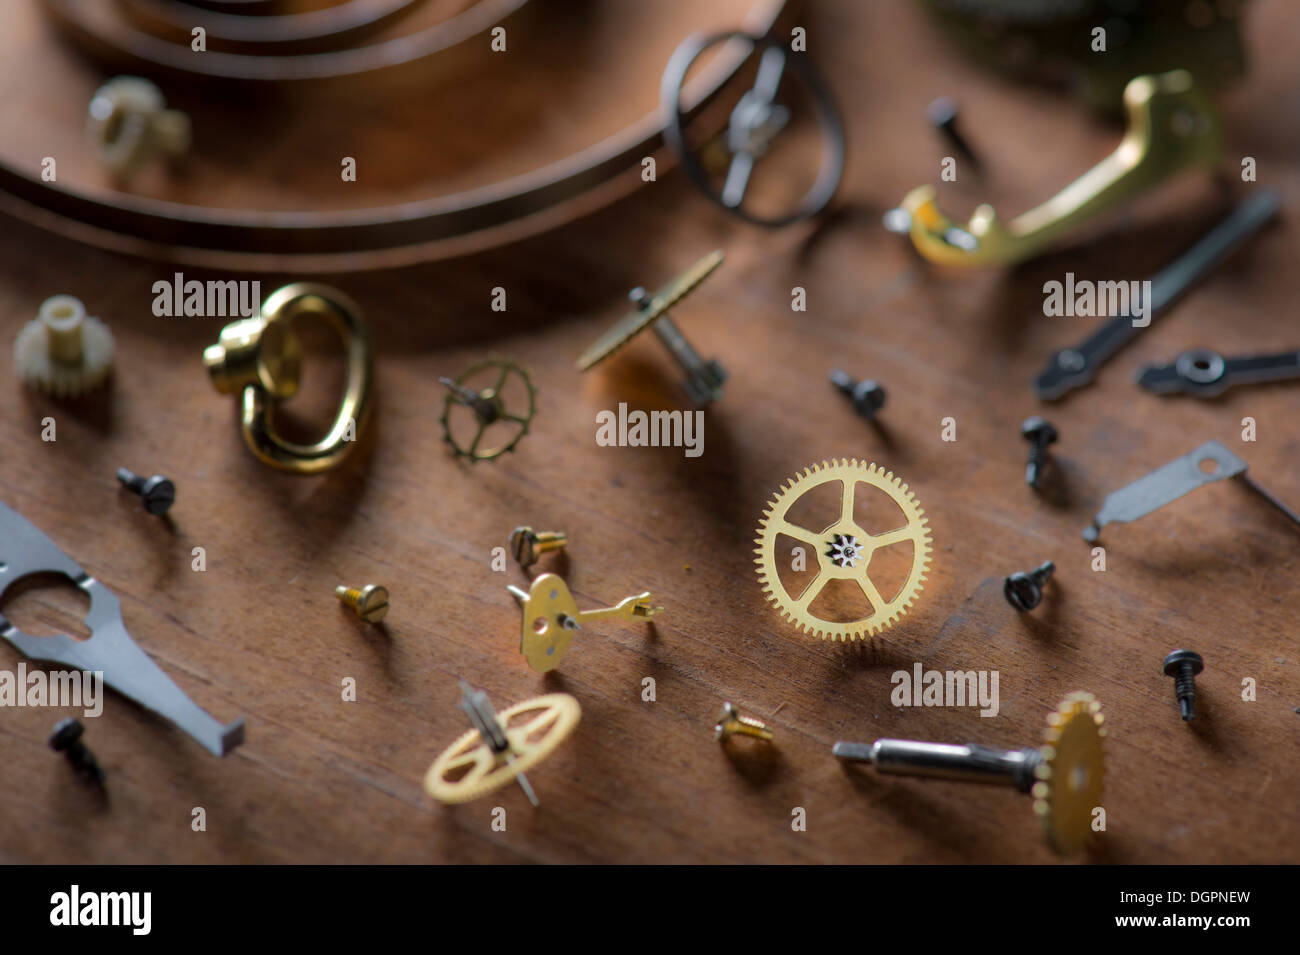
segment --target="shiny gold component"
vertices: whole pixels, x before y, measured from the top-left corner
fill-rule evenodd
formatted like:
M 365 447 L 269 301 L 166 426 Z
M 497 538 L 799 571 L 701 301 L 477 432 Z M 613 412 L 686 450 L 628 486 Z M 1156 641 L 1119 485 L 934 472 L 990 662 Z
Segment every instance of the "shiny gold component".
M 389 608 L 389 593 L 384 586 L 369 584 L 360 590 L 341 586 L 335 587 L 335 594 L 344 604 L 355 612 L 360 618 L 369 623 L 379 623 L 386 615 Z
M 259 459 L 275 468 L 310 475 L 335 467 L 350 453 L 365 426 L 370 413 L 373 360 L 369 332 L 354 301 L 335 289 L 316 283 L 295 283 L 277 290 L 266 301 L 259 316 L 226 325 L 217 344 L 205 348 L 204 361 L 217 392 L 241 396 L 241 428 L 246 444 Z M 330 431 L 317 444 L 303 445 L 287 442 L 276 433 L 270 419 L 273 401 L 291 397 L 297 392 L 301 371 L 301 343 L 291 327 L 294 319 L 308 314 L 322 318 L 338 332 L 347 351 L 348 373 L 345 393 Z
M 648 298 L 648 307 L 639 307 L 628 313 L 578 359 L 577 366 L 579 370 L 586 371 L 615 352 L 641 331 L 656 321 L 698 287 L 724 261 L 724 254 L 719 250 L 715 250 L 701 259 Z
M 1055 196 L 1003 226 L 991 205 L 978 206 L 965 228 L 957 226 L 935 205 L 936 189 L 928 185 L 911 190 L 900 206 L 910 217 L 910 237 L 921 255 L 938 264 L 973 267 L 1010 265 L 1038 255 L 1060 237 L 1126 201 L 1189 168 L 1214 164 L 1219 158 L 1221 146 L 1220 120 L 1209 98 L 1195 86 L 1190 72 L 1178 70 L 1162 74 L 1139 76 L 1129 82 L 1123 94 L 1129 129 L 1114 152 Z
M 558 667 L 572 640 L 574 632 L 584 623 L 611 618 L 629 619 L 650 618 L 664 608 L 651 606 L 652 594 L 648 592 L 626 598 L 614 607 L 580 612 L 565 582 L 557 575 L 548 573 L 539 576 L 532 583 L 528 592 L 513 586 L 506 587 L 520 603 L 522 608 L 521 651 L 534 671 L 547 672 Z
M 101 162 L 117 177 L 124 179 L 130 177 L 157 155 L 177 157 L 188 151 L 191 141 L 191 124 L 188 116 L 178 111 L 166 109 L 163 95 L 155 84 L 139 77 L 119 76 L 110 80 L 97 90 L 88 106 L 87 135 Z
M 519 526 L 512 532 L 511 541 L 512 551 L 517 562 L 525 568 L 536 562 L 540 554 L 563 548 L 567 542 L 567 536 L 561 532 L 536 532 L 529 526 Z
M 922 588 L 930 558 L 931 539 L 924 512 L 907 486 L 885 469 L 853 459 L 825 462 L 807 468 L 780 488 L 766 509 L 757 531 L 755 564 L 765 595 L 789 621 L 810 634 L 833 640 L 855 640 L 888 628 L 906 612 Z M 867 617 L 838 623 L 819 617 L 808 609 L 830 580 L 851 580 L 858 585 L 873 610 Z M 906 523 L 897 528 L 872 536 L 853 521 L 857 483 L 869 484 L 888 495 L 902 512 Z M 877 550 L 909 541 L 914 546 L 908 578 L 896 595 L 889 599 L 882 596 L 869 576 L 870 561 Z M 833 483 L 840 484 L 840 504 L 837 519 L 819 532 L 790 522 L 786 515 L 801 497 L 816 488 Z M 798 596 L 787 591 L 781 580 L 776 561 L 788 557 L 775 552 L 778 535 L 791 537 L 817 559 L 818 572 Z
M 493 358 L 473 364 L 455 380 L 444 377 L 439 380 L 448 391 L 441 420 L 444 430 L 444 439 L 457 455 L 476 460 L 490 460 L 512 450 L 527 433 L 536 410 L 536 392 L 526 371 L 511 361 Z M 477 431 L 466 446 L 458 442 L 451 426 L 452 407 L 464 407 L 473 413 Z M 528 401 L 526 412 L 510 411 L 505 404 L 502 393 L 513 375 L 522 382 Z M 485 432 L 494 424 L 510 424 L 514 431 L 500 443 L 487 449 L 479 447 Z M 467 383 L 486 372 L 490 373 L 494 383 L 485 387 L 473 388 Z
M 424 780 L 424 790 L 433 798 L 445 803 L 464 803 L 488 794 L 508 784 L 549 755 L 573 731 L 580 719 L 581 711 L 578 701 L 570 695 L 558 693 L 540 696 L 518 703 L 495 715 L 495 721 L 504 731 L 507 747 L 497 752 L 479 729 L 471 729 L 440 754 L 429 769 Z
M 639 286 L 628 294 L 636 307 L 582 354 L 577 363 L 579 371 L 585 371 L 609 357 L 647 327 L 652 327 L 686 374 L 683 385 L 692 402 L 703 405 L 721 398 L 727 373 L 717 361 L 703 359 L 683 336 L 668 314 L 669 310 L 699 286 L 724 260 L 724 255 L 719 249 L 704 257 L 652 295 Z
M 1048 841 L 1056 851 L 1065 854 L 1072 853 L 1084 847 L 1091 835 L 1094 808 L 1100 805 L 1105 773 L 1103 742 L 1107 732 L 1100 704 L 1091 693 L 1077 692 L 1069 694 L 1058 708 L 1048 715 L 1045 743 L 1040 749 L 1041 760 L 1035 770 L 1036 781 L 1032 789 L 1035 813 L 1041 818 Z
M 76 397 L 95 388 L 107 379 L 112 370 L 115 348 L 113 336 L 105 324 L 97 318 L 88 316 L 83 303 L 71 295 L 55 295 L 45 300 L 39 308 L 38 317 L 21 328 L 14 345 L 14 363 L 17 374 L 25 383 L 55 397 Z
M 1047 842 L 1054 851 L 1067 855 L 1083 849 L 1091 836 L 1093 815 L 1101 800 L 1105 770 L 1103 743 L 1106 732 L 1099 702 L 1088 692 L 1070 693 L 1056 709 L 1047 715 L 1046 744 L 1037 748 L 1006 750 L 975 744 L 948 744 L 884 738 L 871 743 L 836 741 L 831 750 L 838 759 L 873 764 L 880 773 L 928 777 L 1009 786 L 1032 795 L 1034 812 L 1042 821 Z
M 726 701 L 721 708 L 715 728 L 715 739 L 724 743 L 733 735 L 745 735 L 767 741 L 773 741 L 773 732 L 761 721 L 748 717 L 741 716 L 734 705 Z

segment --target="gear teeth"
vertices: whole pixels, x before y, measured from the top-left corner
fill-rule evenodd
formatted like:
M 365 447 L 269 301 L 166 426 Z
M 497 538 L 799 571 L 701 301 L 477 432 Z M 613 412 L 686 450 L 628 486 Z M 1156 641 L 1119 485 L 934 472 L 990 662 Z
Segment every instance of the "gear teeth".
M 832 458 L 809 465 L 781 484 L 763 510 L 754 540 L 756 573 L 766 599 L 774 605 L 783 618 L 802 632 L 836 642 L 848 642 L 871 637 L 896 623 L 914 603 L 926 580 L 932 556 L 933 541 L 924 509 L 917 502 L 914 492 L 894 473 L 874 463 L 852 458 Z M 825 621 L 807 612 L 794 610 L 774 563 L 775 557 L 771 552 L 775 534 L 772 526 L 777 514 L 786 514 L 792 504 L 785 499 L 792 496 L 796 501 L 813 488 L 830 482 L 851 481 L 870 484 L 890 496 L 908 518 L 907 525 L 920 527 L 920 533 L 916 535 L 912 566 L 903 588 L 893 599 L 861 620 L 842 622 Z M 818 561 L 827 556 L 818 552 Z
M 1039 751 L 1041 758 L 1031 790 L 1035 812 L 1040 818 L 1050 845 L 1059 853 L 1066 854 L 1084 848 L 1091 834 L 1091 808 L 1100 798 L 1104 783 L 1104 739 L 1107 734 L 1100 704 L 1089 692 L 1069 693 L 1058 707 L 1048 714 L 1044 742 Z M 1057 779 L 1072 778 L 1081 770 L 1084 782 L 1083 791 L 1076 793 L 1069 787 L 1057 788 Z

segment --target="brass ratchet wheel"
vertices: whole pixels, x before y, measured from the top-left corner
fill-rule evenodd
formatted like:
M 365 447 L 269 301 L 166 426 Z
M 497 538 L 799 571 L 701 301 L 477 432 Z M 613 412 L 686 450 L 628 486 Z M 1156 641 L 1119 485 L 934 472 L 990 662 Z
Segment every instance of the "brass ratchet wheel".
M 1057 709 L 1048 714 L 1045 742 L 1039 751 L 1041 760 L 1035 770 L 1036 781 L 1033 786 L 1034 811 L 1042 820 L 1048 841 L 1056 851 L 1067 854 L 1081 849 L 1090 838 L 1093 809 L 1100 804 L 1104 781 L 1103 742 L 1106 732 L 1100 704 L 1091 693 L 1076 692 L 1068 695 Z
M 457 455 L 476 460 L 490 460 L 514 449 L 527 432 L 536 410 L 536 392 L 526 371 L 511 360 L 492 358 L 474 364 L 455 379 L 440 379 L 448 391 L 441 420 L 444 430 L 444 439 Z M 464 425 L 455 424 L 454 418 L 462 419 Z M 508 392 L 513 392 L 512 400 L 507 400 Z M 484 442 L 490 430 L 493 434 Z
M 906 612 L 921 589 L 930 557 L 930 536 L 924 512 L 907 486 L 891 473 L 875 465 L 848 459 L 808 467 L 780 488 L 763 513 L 755 543 L 757 572 L 766 596 L 788 620 L 809 633 L 831 640 L 852 640 L 882 631 Z M 854 516 L 858 487 L 865 484 L 888 496 L 901 512 L 903 524 L 873 534 L 864 529 Z M 834 580 L 854 583 L 870 605 L 869 615 L 841 622 L 823 617 L 816 601 Z M 882 550 L 910 541 L 913 553 L 905 581 L 892 597 L 885 597 L 872 579 L 874 558 Z M 786 556 L 777 552 L 776 543 L 780 534 L 795 540 L 817 564 L 814 576 L 800 592 L 794 594 L 782 580 L 777 563 Z M 788 514 L 800 499 L 825 485 L 839 485 L 838 514 L 830 524 L 818 521 L 815 528 L 791 521 Z
M 520 702 L 495 715 L 510 745 L 506 753 L 497 754 L 478 729 L 469 730 L 438 756 L 426 774 L 423 787 L 430 796 L 444 803 L 468 802 L 501 788 L 544 759 L 573 731 L 580 719 L 581 711 L 578 701 L 570 695 L 557 693 L 544 695 Z

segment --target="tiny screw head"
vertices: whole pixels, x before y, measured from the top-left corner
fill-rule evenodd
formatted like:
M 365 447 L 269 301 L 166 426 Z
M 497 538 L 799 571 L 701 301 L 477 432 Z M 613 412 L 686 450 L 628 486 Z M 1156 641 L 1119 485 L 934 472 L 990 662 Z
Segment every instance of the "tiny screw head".
M 1168 676 L 1175 676 L 1181 669 L 1182 663 L 1187 662 L 1191 664 L 1193 674 L 1200 674 L 1204 668 L 1203 659 L 1197 652 L 1181 649 L 1172 652 L 1165 657 L 1163 664 L 1163 672 Z
M 371 584 L 363 587 L 357 606 L 358 615 L 367 622 L 376 623 L 383 619 L 389 608 L 389 593 L 385 587 Z
M 511 546 L 514 558 L 523 567 L 527 567 L 536 562 L 541 554 L 562 548 L 567 544 L 567 538 L 564 533 L 555 531 L 537 532 L 531 526 L 517 526 L 511 534 Z
M 49 745 L 56 751 L 63 751 L 67 750 L 80 739 L 84 732 L 84 725 L 76 717 L 68 717 L 58 722 L 55 726 L 49 740 Z
M 1031 581 L 1026 573 L 1018 572 L 1007 577 L 1004 582 L 1004 594 L 1006 598 L 1013 606 L 1022 611 L 1029 611 L 1036 607 L 1041 600 L 1041 589 Z
M 146 510 L 150 513 L 156 515 L 161 515 L 167 512 L 175 501 L 176 492 L 173 482 L 166 478 L 159 475 L 154 475 L 145 480 L 140 492 Z
M 844 371 L 837 369 L 830 372 L 830 381 L 839 390 L 849 397 L 858 413 L 866 418 L 873 418 L 876 412 L 883 407 L 886 399 L 885 389 L 876 381 L 870 379 L 856 381 Z
M 1058 432 L 1054 425 L 1039 416 L 1031 416 L 1022 423 L 1022 435 L 1028 440 L 1042 446 L 1048 445 L 1056 442 L 1058 438 Z
M 386 588 L 380 585 L 369 584 L 360 589 L 339 586 L 335 588 L 336 595 L 344 605 L 350 608 L 364 621 L 370 623 L 378 623 L 384 619 L 389 607 L 389 593 Z
M 1011 605 L 1021 611 L 1029 611 L 1037 607 L 1042 598 L 1042 588 L 1054 571 L 1054 562 L 1047 561 L 1030 573 L 1016 572 L 1004 579 L 1004 595 Z
M 715 727 L 715 740 L 724 742 L 734 735 L 739 734 L 753 737 L 770 742 L 773 738 L 773 733 L 759 720 L 741 716 L 733 703 L 725 702 L 721 707 Z
M 927 118 L 931 124 L 938 128 L 942 128 L 950 126 L 955 122 L 958 112 L 956 104 L 950 97 L 939 97 L 931 102 L 927 108 Z
M 885 404 L 886 394 L 882 386 L 874 380 L 865 380 L 858 383 L 855 387 L 852 395 L 855 405 L 861 413 L 871 416 Z
M 526 526 L 520 526 L 515 528 L 511 535 L 511 542 L 514 559 L 521 565 L 527 566 L 534 562 L 536 558 L 535 548 L 536 540 L 536 535 L 532 527 Z
M 166 513 L 175 501 L 176 493 L 174 483 L 159 474 L 145 478 L 125 468 L 117 468 L 117 476 L 121 484 L 129 490 L 141 497 L 145 508 L 151 514 L 160 515 Z

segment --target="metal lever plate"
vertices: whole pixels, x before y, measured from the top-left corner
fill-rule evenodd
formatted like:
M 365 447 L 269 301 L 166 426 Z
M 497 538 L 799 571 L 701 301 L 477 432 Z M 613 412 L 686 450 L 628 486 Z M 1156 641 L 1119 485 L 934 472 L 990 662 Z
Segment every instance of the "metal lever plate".
M 244 722 L 242 717 L 224 726 L 192 701 L 132 639 L 124 627 L 119 598 L 77 565 L 41 531 L 12 509 L 0 502 L 0 597 L 13 582 L 35 573 L 63 573 L 90 597 L 91 605 L 86 620 L 92 636 L 83 641 L 62 634 L 50 637 L 37 637 L 24 633 L 0 615 L 0 635 L 30 659 L 61 664 L 78 669 L 102 672 L 106 684 L 141 705 L 167 718 L 216 756 L 223 756 L 244 741 Z
M 1132 522 L 1179 498 L 1200 486 L 1233 477 L 1240 477 L 1245 485 L 1261 496 L 1296 524 L 1300 526 L 1300 515 L 1256 482 L 1247 472 L 1247 463 L 1217 441 L 1207 442 L 1191 452 L 1170 462 L 1107 496 L 1092 525 L 1083 531 L 1082 536 L 1087 542 L 1097 541 L 1101 529 L 1108 523 Z M 1205 467 L 1206 462 L 1211 462 L 1213 467 Z
M 1158 394 L 1188 394 L 1202 398 L 1215 397 L 1234 385 L 1285 380 L 1300 378 L 1300 352 L 1293 351 L 1275 354 L 1225 357 L 1210 349 L 1192 349 L 1181 354 L 1173 363 L 1147 365 L 1138 373 L 1137 382 L 1143 389 Z
M 555 574 L 547 573 L 535 578 L 527 593 L 511 585 L 507 589 L 520 603 L 523 617 L 520 649 L 530 666 L 538 672 L 546 672 L 559 666 L 576 632 L 585 621 L 613 618 L 631 619 L 653 616 L 660 608 L 650 607 L 651 593 L 647 592 L 626 598 L 614 607 L 580 611 L 564 580 Z
M 1210 273 L 1236 248 L 1270 221 L 1280 209 L 1279 196 L 1271 190 L 1262 190 L 1239 204 L 1232 212 L 1189 249 L 1153 277 L 1151 284 L 1149 318 L 1153 319 L 1170 306 L 1198 281 Z M 1121 314 L 1109 320 L 1078 345 L 1056 351 L 1033 384 L 1036 396 L 1051 401 L 1091 382 L 1101 366 L 1149 325 L 1135 327 L 1131 314 Z

